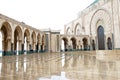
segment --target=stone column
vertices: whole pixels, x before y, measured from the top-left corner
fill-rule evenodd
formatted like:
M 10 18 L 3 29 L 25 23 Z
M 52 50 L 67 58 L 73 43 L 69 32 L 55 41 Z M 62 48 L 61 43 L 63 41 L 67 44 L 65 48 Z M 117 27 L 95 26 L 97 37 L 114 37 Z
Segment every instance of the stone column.
M 119 20 L 120 22 L 119 17 L 119 1 L 117 0 L 112 0 L 111 4 L 112 8 L 112 11 L 113 23 L 114 37 L 114 48 L 120 48 L 120 44 L 119 46 L 120 40 L 120 35 L 119 37 L 120 33 L 120 26 L 119 28 L 120 23 Z
M 98 44 L 99 46 L 98 41 L 98 37 L 96 35 L 95 39 L 96 43 L 95 47 L 96 45 L 96 50 L 98 50 Z
M 41 50 L 41 44 L 37 45 L 40 47 L 38 48 L 40 52 Z
M 36 42 L 34 42 L 33 50 L 36 51 Z
M 19 54 L 18 55 L 21 53 L 22 49 L 22 40 L 18 40 L 18 48 Z
M 27 46 L 26 50 L 27 48 L 26 52 L 28 53 L 29 51 L 29 47 L 30 41 L 27 41 Z
M 7 51 L 11 51 L 11 39 L 9 38 L 8 37 L 7 42 L 8 42 Z
M 12 55 L 11 48 L 11 40 L 8 36 L 7 40 L 7 44 L 6 48 L 7 46 L 7 52 L 8 50 L 7 55 Z

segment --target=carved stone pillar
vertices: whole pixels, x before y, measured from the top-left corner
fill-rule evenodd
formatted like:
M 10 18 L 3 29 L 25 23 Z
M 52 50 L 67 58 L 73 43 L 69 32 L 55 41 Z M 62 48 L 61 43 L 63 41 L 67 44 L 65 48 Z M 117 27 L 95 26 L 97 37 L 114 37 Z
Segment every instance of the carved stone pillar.
M 21 53 L 22 49 L 22 40 L 17 41 L 20 43 L 18 43 L 18 47 L 19 55 Z
M 36 45 L 35 47 L 36 42 L 34 42 L 32 46 L 33 46 L 33 50 L 35 51 L 36 49 Z
M 29 47 L 30 41 L 27 41 L 27 46 L 26 50 L 27 48 L 26 52 L 28 53 L 29 51 Z

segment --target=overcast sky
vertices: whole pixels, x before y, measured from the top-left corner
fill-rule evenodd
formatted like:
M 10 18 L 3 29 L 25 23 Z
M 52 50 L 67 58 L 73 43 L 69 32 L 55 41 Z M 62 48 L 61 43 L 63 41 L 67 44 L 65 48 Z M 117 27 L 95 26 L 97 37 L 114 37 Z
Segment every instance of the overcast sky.
M 63 33 L 64 25 L 68 23 L 77 18 L 79 12 L 84 9 L 91 4 L 94 0 L 0 0 L 0 13 L 7 16 L 12 18 L 21 22 L 23 22 L 29 25 L 38 29 L 50 28 L 55 30 L 59 29 L 57 30 L 62 30 L 62 34 Z

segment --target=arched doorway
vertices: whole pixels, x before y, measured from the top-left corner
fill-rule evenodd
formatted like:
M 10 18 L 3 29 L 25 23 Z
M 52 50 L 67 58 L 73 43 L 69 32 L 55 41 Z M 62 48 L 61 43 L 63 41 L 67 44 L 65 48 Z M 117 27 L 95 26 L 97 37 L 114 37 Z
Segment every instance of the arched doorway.
M 8 22 L 4 22 L 2 25 L 1 29 L 2 37 L 2 55 L 4 56 L 8 55 L 12 55 L 11 49 L 12 50 L 11 44 L 11 40 L 12 30 L 10 24 Z
M 28 53 L 30 48 L 29 47 L 30 35 L 30 33 L 28 29 L 26 29 L 24 33 L 24 43 L 23 48 L 24 54 L 27 54 Z
M 83 38 L 83 46 L 84 50 L 88 50 L 88 42 L 86 38 Z
M 76 49 L 76 39 L 75 38 L 71 38 L 73 49 Z
M 108 36 L 107 43 L 108 50 L 112 50 L 112 44 L 110 36 L 109 38 Z
M 45 51 L 45 36 L 43 34 L 42 39 L 41 51 L 43 51 L 41 52 Z
M 64 37 L 62 40 L 63 40 L 64 48 L 63 47 L 64 51 L 68 51 L 68 39 Z
M 35 52 L 36 48 L 36 35 L 34 31 L 33 30 L 31 38 L 32 40 L 32 49 L 35 53 L 36 51 Z
M 38 53 L 40 50 L 40 34 L 38 32 L 37 39 L 37 47 L 36 48 Z
M 22 31 L 20 27 L 18 26 L 17 26 L 14 32 L 14 53 L 15 55 L 19 55 L 19 53 L 21 53 L 22 40 Z
M 98 49 L 101 50 L 105 50 L 104 37 L 104 28 L 101 26 L 99 26 L 97 31 L 98 39 Z
M 95 50 L 95 42 L 96 41 L 92 40 L 92 49 Z
M 0 30 L 0 58 L 2 55 L 2 34 Z

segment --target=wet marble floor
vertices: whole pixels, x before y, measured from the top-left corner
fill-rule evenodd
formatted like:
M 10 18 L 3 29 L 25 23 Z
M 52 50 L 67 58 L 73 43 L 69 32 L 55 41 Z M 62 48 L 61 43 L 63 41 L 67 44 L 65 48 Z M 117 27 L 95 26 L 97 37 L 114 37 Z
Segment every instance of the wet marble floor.
M 0 58 L 0 80 L 120 80 L 120 51 L 118 50 L 112 50 L 110 51 L 86 51 L 76 52 L 58 53 L 36 53 L 27 55 L 11 56 L 7 56 Z

